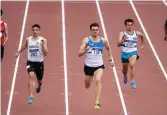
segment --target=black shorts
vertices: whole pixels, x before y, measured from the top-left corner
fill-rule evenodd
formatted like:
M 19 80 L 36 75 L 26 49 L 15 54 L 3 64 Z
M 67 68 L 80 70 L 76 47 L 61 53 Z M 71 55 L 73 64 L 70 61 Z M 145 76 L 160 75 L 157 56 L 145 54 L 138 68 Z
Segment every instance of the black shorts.
M 3 60 L 4 54 L 4 47 L 5 46 L 1 45 L 1 62 Z
M 84 67 L 84 71 L 85 75 L 92 76 L 93 76 L 95 71 L 100 68 L 104 69 L 105 68 L 104 65 L 103 65 L 96 67 L 90 67 L 86 65 Z
M 34 72 L 36 75 L 38 80 L 42 80 L 43 79 L 44 69 L 44 63 L 42 62 L 35 62 L 27 61 L 27 72 L 29 73 L 30 72 Z

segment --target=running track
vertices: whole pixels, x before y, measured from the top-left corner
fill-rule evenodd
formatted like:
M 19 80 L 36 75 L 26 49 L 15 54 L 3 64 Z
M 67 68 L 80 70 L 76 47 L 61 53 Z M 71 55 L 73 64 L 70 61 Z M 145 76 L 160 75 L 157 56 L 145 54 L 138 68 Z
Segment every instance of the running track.
M 62 33 L 62 15 L 61 2 L 30 2 L 27 16 L 24 34 L 24 38 L 31 35 L 31 25 L 38 22 L 42 27 L 41 31 L 42 35 L 48 39 L 49 49 L 49 55 L 45 59 L 45 65 L 44 84 L 41 93 L 35 96 L 34 102 L 31 106 L 27 104 L 28 98 L 28 93 L 27 86 L 28 76 L 26 70 L 26 51 L 21 54 L 18 66 L 16 81 L 12 103 L 9 115 L 55 115 L 103 115 L 125 115 L 120 97 L 120 96 L 115 78 L 119 77 L 119 81 L 123 95 L 126 108 L 128 115 L 167 115 L 166 105 L 167 107 L 167 83 L 164 74 L 163 74 L 148 42 L 145 40 L 146 43 L 144 51 L 139 51 L 140 59 L 137 64 L 136 78 L 137 88 L 136 90 L 132 90 L 129 84 L 125 86 L 122 82 L 122 78 L 120 56 L 120 50 L 116 45 L 119 31 L 124 27 L 123 22 L 125 18 L 133 18 L 135 21 L 135 28 L 142 31 L 141 26 L 129 2 L 99 2 L 107 35 L 112 47 L 117 74 L 114 74 L 112 68 L 109 68 L 108 59 L 106 55 L 104 55 L 104 62 L 106 67 L 103 79 L 103 85 L 101 101 L 102 106 L 100 111 L 95 111 L 93 107 L 94 101 L 94 83 L 89 90 L 85 90 L 83 82 L 84 76 L 83 71 L 84 57 L 80 58 L 77 57 L 78 49 L 84 36 L 89 35 L 89 24 L 93 22 L 97 22 L 101 23 L 95 2 L 65 2 L 65 20 L 67 64 L 68 90 L 68 98 L 66 96 L 64 80 L 63 40 Z M 26 4 L 26 2 L 2 2 L 2 7 L 4 11 L 3 21 L 8 22 L 10 39 L 5 49 L 5 56 L 2 65 L 2 115 L 7 115 L 7 109 L 16 60 L 14 59 L 14 55 L 18 48 L 22 27 Z M 163 26 L 166 18 L 167 6 L 162 2 L 147 2 L 147 4 L 142 4 L 146 2 L 134 2 L 135 6 L 154 47 L 166 71 L 167 68 L 166 52 L 167 42 L 163 42 L 164 34 Z M 66 105 L 68 104 L 69 110 L 66 114 Z M 102 28 L 100 34 L 104 35 Z M 65 99 L 68 99 L 68 103 L 66 103 Z

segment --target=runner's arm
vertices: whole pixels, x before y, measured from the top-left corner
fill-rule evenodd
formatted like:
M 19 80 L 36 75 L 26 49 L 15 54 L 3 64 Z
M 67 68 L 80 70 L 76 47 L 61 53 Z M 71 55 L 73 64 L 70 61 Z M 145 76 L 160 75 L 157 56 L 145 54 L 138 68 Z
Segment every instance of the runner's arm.
M 105 45 L 109 59 L 109 61 L 112 61 L 113 59 L 111 48 L 111 47 L 108 40 L 104 38 L 103 37 L 103 41 Z
M 84 55 L 88 49 L 86 49 L 87 45 L 87 38 L 84 38 L 81 45 L 79 49 L 79 53 L 78 56 L 80 57 Z
M 8 27 L 6 23 L 5 31 L 5 35 L 4 46 L 8 40 L 9 37 L 8 32 Z
M 42 49 L 45 56 L 47 56 L 48 52 L 47 41 L 48 40 L 44 39 L 41 41 L 43 42 L 42 45 Z
M 142 32 L 138 31 L 137 30 L 137 34 L 141 39 L 142 46 L 144 46 L 144 36 Z
M 123 32 L 120 32 L 119 34 L 118 43 L 117 41 L 117 46 L 120 47 L 125 40 L 124 38 L 123 40 L 123 35 L 124 37 Z
M 28 39 L 29 38 L 26 38 L 23 43 L 21 47 L 21 50 L 20 48 L 18 52 L 19 54 L 27 48 L 28 41 L 27 43 Z

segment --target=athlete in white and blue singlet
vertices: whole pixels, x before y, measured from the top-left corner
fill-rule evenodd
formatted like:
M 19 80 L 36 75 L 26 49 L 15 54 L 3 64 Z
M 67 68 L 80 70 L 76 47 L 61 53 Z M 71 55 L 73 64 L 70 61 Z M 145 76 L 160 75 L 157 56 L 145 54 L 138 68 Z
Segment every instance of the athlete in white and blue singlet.
M 125 30 L 121 31 L 119 35 L 118 47 L 122 46 L 121 58 L 122 64 L 123 62 L 123 67 L 122 71 L 124 75 L 124 83 L 127 84 L 128 78 L 127 80 L 128 67 L 130 70 L 129 72 L 130 76 L 131 82 L 131 86 L 134 90 L 136 88 L 136 84 L 134 80 L 135 68 L 135 64 L 139 57 L 137 52 L 137 48 L 138 38 L 141 38 L 142 45 L 141 48 L 142 50 L 144 46 L 144 41 L 143 37 L 144 38 L 142 33 L 138 31 L 133 30 L 133 26 L 134 22 L 133 19 L 126 19 L 124 23 L 125 23 Z
M 27 47 L 28 58 L 27 63 L 27 68 L 26 68 L 29 75 L 29 84 L 28 82 L 29 94 L 30 96 L 28 102 L 30 104 L 32 104 L 33 100 L 34 91 L 35 87 L 35 77 L 37 77 L 38 87 L 36 88 L 36 92 L 39 93 L 41 89 L 43 77 L 44 69 L 44 55 L 45 57 L 48 53 L 47 42 L 47 40 L 39 35 L 40 33 L 40 25 L 38 24 L 34 24 L 32 27 L 32 31 L 33 35 L 29 37 L 26 38 L 20 50 L 15 54 L 17 59 L 17 57 L 21 54 L 19 53 L 23 52 Z
M 99 103 L 101 88 L 101 80 L 103 73 L 103 69 L 105 68 L 103 62 L 102 53 L 103 55 L 103 47 L 105 46 L 107 50 L 109 58 L 109 61 L 112 67 L 114 66 L 113 62 L 112 61 L 112 57 L 110 45 L 107 39 L 99 36 L 98 34 L 99 30 L 99 26 L 98 23 L 92 23 L 90 26 L 90 28 L 91 36 L 85 37 L 82 42 L 82 45 L 80 46 L 79 53 L 79 57 L 85 54 L 86 52 L 85 67 L 84 65 L 85 81 L 85 87 L 88 89 L 90 86 L 91 82 L 94 76 L 94 80 L 96 85 L 96 95 L 95 104 L 94 106 L 96 110 L 100 109 L 100 103 Z

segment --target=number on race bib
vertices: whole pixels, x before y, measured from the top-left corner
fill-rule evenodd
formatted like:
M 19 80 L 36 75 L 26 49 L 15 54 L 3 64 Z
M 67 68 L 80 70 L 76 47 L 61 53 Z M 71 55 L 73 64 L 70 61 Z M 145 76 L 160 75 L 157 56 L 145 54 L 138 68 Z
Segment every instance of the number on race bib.
M 31 54 L 30 55 L 34 57 L 37 56 L 37 52 L 31 52 Z
M 92 49 L 92 54 L 95 55 L 101 55 L 101 50 L 99 49 Z
M 93 50 L 92 53 L 95 55 L 99 55 L 101 53 L 97 50 Z
M 30 49 L 29 52 L 30 52 L 30 56 L 35 57 L 36 55 L 37 57 L 39 53 L 39 49 Z
M 136 46 L 136 44 L 131 42 L 126 42 L 125 45 L 127 47 L 132 48 Z

